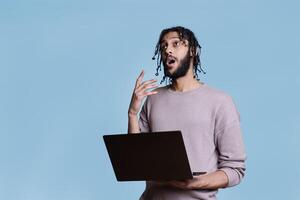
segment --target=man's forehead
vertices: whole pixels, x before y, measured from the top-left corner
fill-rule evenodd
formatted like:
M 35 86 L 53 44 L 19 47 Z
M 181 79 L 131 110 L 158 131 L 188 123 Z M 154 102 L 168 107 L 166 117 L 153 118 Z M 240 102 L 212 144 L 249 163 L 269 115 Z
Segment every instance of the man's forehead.
M 160 42 L 161 43 L 165 42 L 169 40 L 176 39 L 180 39 L 180 38 L 177 32 L 170 32 L 166 34 L 165 34 Z

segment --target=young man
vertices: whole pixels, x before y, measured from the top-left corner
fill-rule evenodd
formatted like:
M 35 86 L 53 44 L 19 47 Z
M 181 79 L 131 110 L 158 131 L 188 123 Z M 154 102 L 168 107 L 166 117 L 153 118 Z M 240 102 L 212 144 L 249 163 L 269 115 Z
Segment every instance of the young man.
M 175 130 L 181 130 L 189 159 L 192 171 L 205 171 L 207 174 L 196 176 L 191 180 L 181 181 L 160 182 L 146 181 L 146 188 L 140 199 L 143 200 L 185 200 L 200 199 L 209 200 L 216 199 L 216 194 L 219 188 L 231 187 L 238 184 L 244 176 L 246 155 L 245 155 L 238 113 L 231 97 L 225 93 L 212 88 L 197 79 L 199 71 L 203 71 L 200 64 L 200 46 L 192 31 L 183 27 L 172 27 L 162 31 L 155 51 L 155 56 L 158 55 L 157 62 L 158 64 L 157 73 L 163 62 L 164 74 L 163 81 L 168 79 L 170 83 L 166 86 L 158 88 L 154 79 L 142 82 L 144 74 L 143 70 L 137 79 L 128 112 L 128 133 L 133 133 Z M 142 108 L 142 102 L 146 96 L 147 98 Z M 140 118 L 138 114 L 141 108 Z

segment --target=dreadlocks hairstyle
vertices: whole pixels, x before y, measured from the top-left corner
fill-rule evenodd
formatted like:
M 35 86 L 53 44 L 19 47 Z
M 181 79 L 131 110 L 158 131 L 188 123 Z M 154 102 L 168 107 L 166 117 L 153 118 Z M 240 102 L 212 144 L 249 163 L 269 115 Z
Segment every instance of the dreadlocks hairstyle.
M 155 60 L 157 55 L 157 66 L 155 75 L 158 76 L 159 74 L 158 70 L 159 71 L 161 71 L 162 58 L 161 57 L 161 47 L 160 45 L 164 36 L 168 33 L 171 32 L 177 32 L 181 41 L 187 40 L 189 44 L 189 51 L 191 51 L 193 56 L 194 78 L 198 78 L 196 79 L 199 80 L 198 76 L 198 72 L 201 73 L 206 74 L 206 73 L 202 68 L 200 59 L 201 47 L 197 40 L 197 39 L 192 31 L 186 28 L 179 26 L 175 26 L 177 27 L 173 27 L 162 30 L 160 34 L 160 36 L 155 48 L 154 57 L 153 55 L 152 60 Z M 168 77 L 167 77 L 164 75 L 160 83 L 161 84 L 165 81 L 166 84 L 168 79 L 169 84 L 172 80 Z

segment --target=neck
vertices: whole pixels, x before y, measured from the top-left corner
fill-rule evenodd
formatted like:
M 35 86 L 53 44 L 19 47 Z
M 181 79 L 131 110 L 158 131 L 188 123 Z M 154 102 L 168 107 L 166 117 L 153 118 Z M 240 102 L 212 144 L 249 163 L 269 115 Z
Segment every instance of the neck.
M 184 92 L 195 89 L 201 86 L 202 84 L 195 78 L 194 77 L 193 71 L 193 67 L 190 67 L 189 70 L 186 75 L 177 79 L 172 82 L 171 87 L 174 90 L 180 92 Z

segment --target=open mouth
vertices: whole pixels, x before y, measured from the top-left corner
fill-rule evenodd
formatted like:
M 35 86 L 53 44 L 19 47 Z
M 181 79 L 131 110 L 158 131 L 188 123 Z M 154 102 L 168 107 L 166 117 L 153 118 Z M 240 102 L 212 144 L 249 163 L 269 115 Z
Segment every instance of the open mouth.
M 167 64 L 170 65 L 174 64 L 176 62 L 175 58 L 171 57 L 168 57 L 167 60 Z
M 175 63 L 175 60 L 173 59 L 169 61 L 168 64 L 172 64 Z

